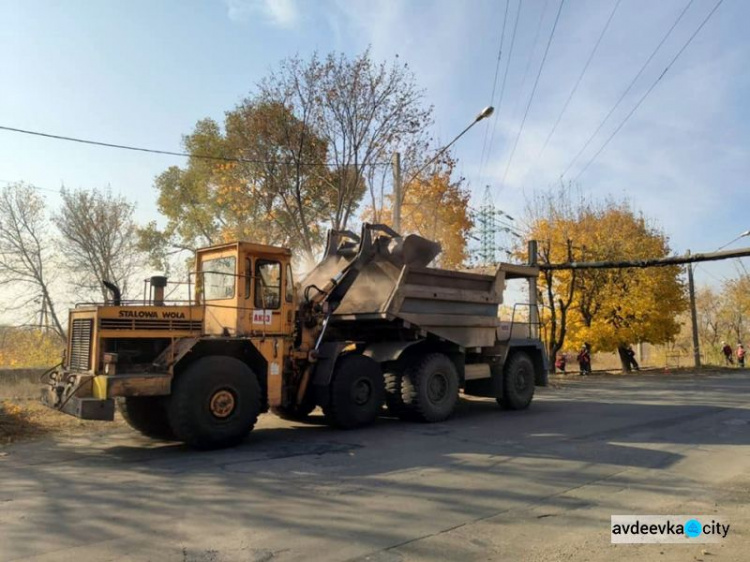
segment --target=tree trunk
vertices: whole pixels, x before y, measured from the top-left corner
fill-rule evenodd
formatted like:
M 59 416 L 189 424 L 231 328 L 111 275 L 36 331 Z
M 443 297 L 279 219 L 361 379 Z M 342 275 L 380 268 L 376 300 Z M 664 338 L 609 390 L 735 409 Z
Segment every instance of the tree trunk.
M 553 341 L 548 345 L 548 349 L 549 369 L 548 367 L 549 374 L 556 374 L 556 366 L 555 366 L 557 355 L 561 347 L 560 343 Z

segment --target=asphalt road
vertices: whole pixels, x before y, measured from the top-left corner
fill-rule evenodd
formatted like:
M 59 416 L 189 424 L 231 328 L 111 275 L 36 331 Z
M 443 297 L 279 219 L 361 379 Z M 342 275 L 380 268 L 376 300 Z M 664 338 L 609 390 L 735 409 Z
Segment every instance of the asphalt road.
M 406 560 L 747 560 L 750 543 L 750 372 L 729 371 L 721 374 L 589 378 L 539 390 L 530 411 L 505 413 L 488 400 L 464 401 L 451 421 L 433 425 L 403 423 L 388 418 L 367 429 L 344 432 L 313 425 L 291 424 L 266 415 L 242 447 L 218 452 L 195 452 L 174 444 L 150 442 L 126 430 L 71 435 L 10 446 L 0 450 L 0 560 L 147 560 L 162 561 L 371 560 L 380 562 Z M 611 514 L 716 514 L 730 519 L 732 531 L 721 545 L 610 545 L 609 527 Z

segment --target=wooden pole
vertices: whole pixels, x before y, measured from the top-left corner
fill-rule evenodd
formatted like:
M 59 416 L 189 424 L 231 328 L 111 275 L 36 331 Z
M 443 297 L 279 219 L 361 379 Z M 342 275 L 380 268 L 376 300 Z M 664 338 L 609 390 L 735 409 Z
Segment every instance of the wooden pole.
M 537 277 L 528 278 L 529 288 L 529 303 L 530 307 L 529 316 L 529 320 L 531 331 L 530 336 L 533 338 L 538 338 L 539 326 L 538 296 L 537 287 Z M 538 266 L 538 242 L 535 240 L 529 240 L 528 245 L 528 264 L 531 266 Z M 554 358 L 551 359 L 554 363 Z
M 688 281 L 689 297 L 691 313 L 692 334 L 693 346 L 694 364 L 696 368 L 700 368 L 701 364 L 698 330 L 697 313 L 694 283 L 692 263 L 688 263 L 687 268 Z M 690 256 L 690 252 L 688 249 L 687 256 Z
M 403 199 L 402 190 L 401 161 L 401 156 L 399 152 L 394 152 L 392 161 L 393 177 L 393 188 L 394 196 L 392 216 L 392 225 L 393 229 L 400 234 L 401 230 L 401 215 L 402 197 Z

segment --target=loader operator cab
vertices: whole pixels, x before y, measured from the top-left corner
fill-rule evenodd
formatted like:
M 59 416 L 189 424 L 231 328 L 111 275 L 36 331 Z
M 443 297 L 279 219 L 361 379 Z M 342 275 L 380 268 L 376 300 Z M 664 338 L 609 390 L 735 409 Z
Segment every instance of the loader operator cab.
M 220 336 L 289 335 L 292 331 L 295 303 L 294 281 L 291 264 L 291 253 L 290 249 L 244 242 L 237 242 L 198 250 L 197 257 L 196 300 L 205 307 L 204 330 L 206 334 Z

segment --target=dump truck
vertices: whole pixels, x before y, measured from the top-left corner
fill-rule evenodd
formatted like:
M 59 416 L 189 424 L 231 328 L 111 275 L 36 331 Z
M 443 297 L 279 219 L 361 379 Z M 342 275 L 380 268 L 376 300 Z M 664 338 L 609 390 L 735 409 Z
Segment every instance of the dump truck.
M 547 359 L 533 321 L 499 320 L 498 313 L 507 279 L 535 280 L 539 269 L 529 265 L 500 264 L 493 275 L 428 267 L 441 250 L 438 244 L 415 235 L 401 236 L 386 225 L 363 224 L 360 236 L 350 231 L 329 231 L 322 259 L 298 284 L 294 282 L 291 249 L 246 242 L 227 243 L 197 250 L 194 271 L 188 280 L 188 301 L 166 302 L 167 277 L 154 276 L 140 301 L 123 301 L 118 287 L 104 280 L 112 295 L 108 303 L 78 304 L 69 314 L 67 350 L 60 366 L 46 376 L 41 400 L 50 407 L 84 419 L 113 420 L 116 408 L 129 425 L 148 437 L 180 441 L 198 449 L 234 446 L 249 434 L 261 413 L 270 411 L 286 419 L 303 420 L 320 406 L 327 422 L 339 428 L 366 426 L 383 413 L 414 421 L 439 422 L 451 417 L 461 393 L 493 398 L 506 409 L 527 409 L 537 386 L 547 384 Z

